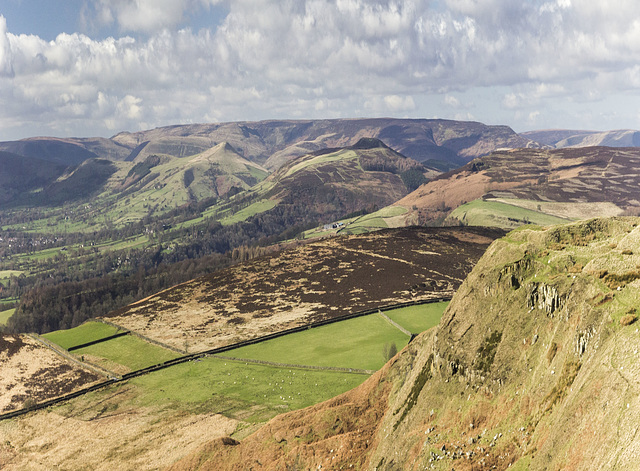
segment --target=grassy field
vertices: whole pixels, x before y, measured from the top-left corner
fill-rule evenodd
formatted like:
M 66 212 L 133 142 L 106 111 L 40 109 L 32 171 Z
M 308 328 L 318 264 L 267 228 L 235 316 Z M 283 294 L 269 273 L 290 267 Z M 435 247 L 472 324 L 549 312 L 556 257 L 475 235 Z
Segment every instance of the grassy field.
M 456 219 L 466 224 L 474 226 L 495 226 L 510 229 L 528 223 L 542 225 L 550 225 L 566 223 L 568 220 L 543 213 L 504 203 L 493 201 L 475 200 L 457 207 L 449 216 L 448 219 Z
M 386 219 L 397 217 L 407 213 L 407 209 L 399 206 L 390 206 L 355 219 L 341 232 L 348 234 L 356 234 L 390 227 Z
M 384 314 L 412 333 L 419 333 L 429 329 L 437 325 L 440 321 L 441 317 L 449 303 L 449 301 L 439 302 L 405 307 L 384 312 Z
M 336 161 L 344 161 L 358 158 L 357 154 L 351 150 L 345 150 L 336 152 L 313 157 L 296 164 L 288 170 L 285 176 L 291 175 L 303 169 L 313 165 L 318 165 Z
M 117 328 L 101 322 L 87 322 L 77 327 L 66 330 L 61 330 L 48 333 L 42 335 L 43 337 L 60 346 L 66 349 L 111 336 L 119 332 Z
M 130 380 L 132 384 L 141 387 L 141 392 L 136 403 L 141 406 L 164 407 L 169 406 L 219 412 L 228 416 L 253 422 L 266 420 L 276 414 L 309 406 L 331 398 L 361 384 L 369 376 L 329 371 L 317 371 L 292 368 L 280 368 L 209 357 L 201 360 L 181 364 Z
M 0 311 L 0 325 L 5 325 L 10 317 L 12 316 L 15 311 L 15 309 L 8 309 L 10 310 Z
M 24 272 L 20 270 L 0 270 L 0 280 L 4 280 L 8 279 L 12 276 L 18 276 Z
M 220 220 L 221 225 L 229 225 L 237 223 L 245 220 L 252 216 L 269 210 L 275 207 L 278 203 L 278 201 L 272 200 L 260 200 L 241 210 L 235 213 Z
M 79 349 L 74 351 L 77 356 L 90 355 L 93 362 L 96 359 L 106 359 L 103 365 L 108 369 L 110 364 L 113 363 L 124 366 L 133 371 L 157 364 L 180 356 L 179 354 L 170 350 L 152 344 L 132 335 L 127 335 Z
M 293 364 L 377 370 L 386 362 L 383 352 L 383 346 L 387 343 L 394 342 L 399 351 L 408 343 L 409 338 L 378 315 L 370 315 L 311 329 L 231 351 L 228 356 Z

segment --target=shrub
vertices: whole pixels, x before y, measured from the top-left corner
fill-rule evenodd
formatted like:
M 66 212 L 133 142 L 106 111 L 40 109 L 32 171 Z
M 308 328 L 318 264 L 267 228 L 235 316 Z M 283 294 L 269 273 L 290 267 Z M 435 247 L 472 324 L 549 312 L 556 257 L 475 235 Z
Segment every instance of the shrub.
M 547 352 L 546 357 L 549 364 L 552 362 L 556 355 L 559 349 L 559 346 L 554 341 Z
M 634 314 L 625 314 L 620 320 L 620 324 L 623 326 L 627 326 L 632 324 L 637 320 L 637 316 Z
M 640 278 L 640 270 L 634 270 L 636 271 L 631 271 L 620 274 L 613 274 L 611 273 L 604 276 L 603 280 L 607 286 L 611 289 L 615 289 L 619 287 L 624 287 L 628 283 L 632 282 Z
M 385 361 L 389 361 L 392 358 L 397 354 L 397 347 L 395 343 L 393 342 L 389 342 L 391 343 L 385 343 L 383 347 L 383 354 Z

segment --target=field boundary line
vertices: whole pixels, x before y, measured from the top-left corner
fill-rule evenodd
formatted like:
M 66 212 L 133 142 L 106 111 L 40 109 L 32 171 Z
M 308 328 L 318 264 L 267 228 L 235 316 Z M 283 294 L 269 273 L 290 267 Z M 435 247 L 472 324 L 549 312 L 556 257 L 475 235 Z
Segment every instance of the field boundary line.
M 394 327 L 396 328 L 406 335 L 410 337 L 412 337 L 413 334 L 399 324 L 394 321 L 385 314 L 380 310 L 378 310 L 378 314 L 390 324 Z
M 451 296 L 443 295 L 437 297 L 394 304 L 343 315 L 319 321 L 254 338 L 196 353 L 189 354 L 119 376 L 115 375 L 108 380 L 57 398 L 51 399 L 27 408 L 18 409 L 8 413 L 0 414 L 0 421 L 19 416 L 34 411 L 43 409 L 119 382 L 140 376 L 179 364 L 200 359 L 207 356 L 211 356 L 245 346 L 263 342 L 272 339 L 313 328 L 363 316 L 375 314 L 379 311 L 386 311 L 409 306 L 442 302 L 451 300 Z M 81 362 L 65 351 L 55 348 L 45 339 L 35 334 L 28 334 L 61 355 L 85 367 L 89 366 L 85 362 Z M 151 343 L 156 344 L 177 352 L 184 353 L 179 350 L 166 346 L 161 343 L 145 337 L 134 332 L 129 332 Z M 123 327 L 108 321 L 93 319 L 125 330 Z M 245 358 L 239 361 L 249 362 Z
M 77 345 L 67 348 L 68 353 L 69 352 L 87 347 L 108 341 L 114 339 L 124 336 L 129 335 L 131 331 L 125 331 L 106 337 L 92 341 Z
M 37 334 L 33 333 L 28 333 L 27 335 L 37 341 L 64 358 L 80 366 L 84 369 L 89 369 L 103 376 L 105 376 L 111 379 L 115 379 L 119 380 L 120 376 L 113 372 L 102 367 L 95 365 L 92 363 L 82 361 L 77 358 L 66 350 L 56 344 Z
M 101 319 L 91 319 L 91 321 L 100 322 L 106 324 L 124 331 L 127 331 L 128 333 L 148 342 L 183 355 L 188 355 L 188 352 L 150 338 L 143 335 L 135 331 L 126 328 L 112 322 Z
M 312 370 L 333 371 L 350 373 L 372 375 L 377 371 L 375 370 L 371 370 L 354 368 L 338 367 L 325 366 L 307 365 L 282 363 L 263 360 L 234 357 L 214 354 L 209 356 L 214 358 L 240 362 L 258 364 L 283 368 L 291 368 Z

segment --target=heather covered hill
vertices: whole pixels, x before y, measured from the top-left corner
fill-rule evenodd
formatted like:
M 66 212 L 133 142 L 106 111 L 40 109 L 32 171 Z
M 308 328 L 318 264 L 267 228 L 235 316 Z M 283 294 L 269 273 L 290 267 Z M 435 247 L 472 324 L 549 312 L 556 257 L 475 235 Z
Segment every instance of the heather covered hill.
M 33 338 L 26 335 L 0 335 L 0 368 L 2 372 L 0 379 L 0 413 L 11 411 L 23 407 L 25 403 L 32 404 L 60 396 L 84 386 L 99 382 L 103 378 L 94 371 L 76 362 L 69 362 Z
M 626 212 L 634 214 L 640 209 L 640 150 L 635 148 L 587 147 L 589 148 L 548 150 L 538 149 L 523 149 L 508 151 L 497 151 L 469 163 L 461 168 L 435 178 L 395 204 L 407 209 L 406 220 L 431 224 L 438 223 L 491 225 L 510 228 L 529 222 L 549 225 L 564 221 L 600 216 L 615 216 Z
M 420 335 L 381 370 L 361 386 L 334 399 L 307 409 L 279 416 L 243 441 L 217 439 L 176 464 L 172 469 L 237 469 L 258 466 L 262 469 L 308 468 L 339 469 L 502 469 L 633 469 L 638 450 L 635 438 L 640 412 L 637 357 L 640 344 L 636 326 L 639 282 L 640 220 L 636 218 L 599 219 L 549 228 L 531 227 L 512 232 L 492 245 L 457 292 L 438 327 Z
M 320 320 L 382 306 L 451 296 L 489 244 L 504 232 L 479 228 L 421 228 L 414 227 L 380 231 L 356 236 L 340 237 L 308 243 L 231 267 L 174 287 L 114 312 L 107 319 L 112 322 L 179 349 L 184 348 L 184 339 L 188 339 L 190 352 L 201 351 Z
M 416 175 L 423 181 L 440 173 L 402 155 L 387 146 L 380 140 L 369 138 L 362 138 L 355 144 L 346 148 L 330 149 L 305 155 L 288 162 L 267 178 L 262 186 L 255 188 L 255 193 L 267 199 L 281 201 L 286 204 L 305 205 L 308 210 L 315 210 L 323 214 L 329 220 L 363 208 L 387 206 L 401 198 L 413 189 L 409 176 Z

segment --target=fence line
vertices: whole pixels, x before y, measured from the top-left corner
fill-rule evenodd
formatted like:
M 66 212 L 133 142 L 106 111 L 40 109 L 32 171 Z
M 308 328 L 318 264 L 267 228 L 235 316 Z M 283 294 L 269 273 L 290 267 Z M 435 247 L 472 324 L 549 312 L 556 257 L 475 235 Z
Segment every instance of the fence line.
M 304 369 L 311 370 L 333 371 L 372 375 L 377 371 L 373 370 L 350 368 L 324 366 L 304 365 L 283 363 L 254 359 L 250 359 L 219 355 L 211 355 L 211 357 L 221 359 L 239 362 L 251 363 L 286 368 Z
M 412 337 L 412 333 L 394 321 L 381 311 L 379 309 L 378 314 L 390 324 L 394 327 L 396 328 L 406 335 L 410 337 Z
M 18 416 L 63 402 L 111 385 L 121 381 L 140 376 L 172 366 L 208 356 L 229 351 L 243 346 L 255 344 L 294 333 L 350 319 L 408 306 L 434 303 L 450 300 L 452 297 L 440 297 L 436 299 L 420 300 L 401 303 L 361 311 L 318 321 L 311 323 L 228 345 L 211 349 L 201 352 L 187 355 L 125 374 L 120 377 L 113 377 L 109 380 L 29 407 L 2 414 L 0 414 L 0 421 Z M 64 357 L 86 366 L 86 364 L 69 355 L 51 347 L 42 339 L 45 344 Z M 160 346 L 165 345 L 161 343 L 132 332 L 131 333 Z M 108 321 L 98 320 L 105 323 L 124 330 L 122 327 Z M 38 334 L 27 334 L 38 340 Z M 176 349 L 165 346 L 165 348 L 183 353 Z
M 94 345 L 124 336 L 129 335 L 131 331 L 125 331 L 127 332 L 122 332 L 106 337 L 92 341 L 82 344 L 70 347 L 66 350 L 69 352 L 76 350 Z
M 59 355 L 85 369 L 89 369 L 103 376 L 113 379 L 119 378 L 118 374 L 104 368 L 89 362 L 82 361 L 58 345 L 39 335 L 34 333 L 29 333 L 28 336 L 41 343 Z

